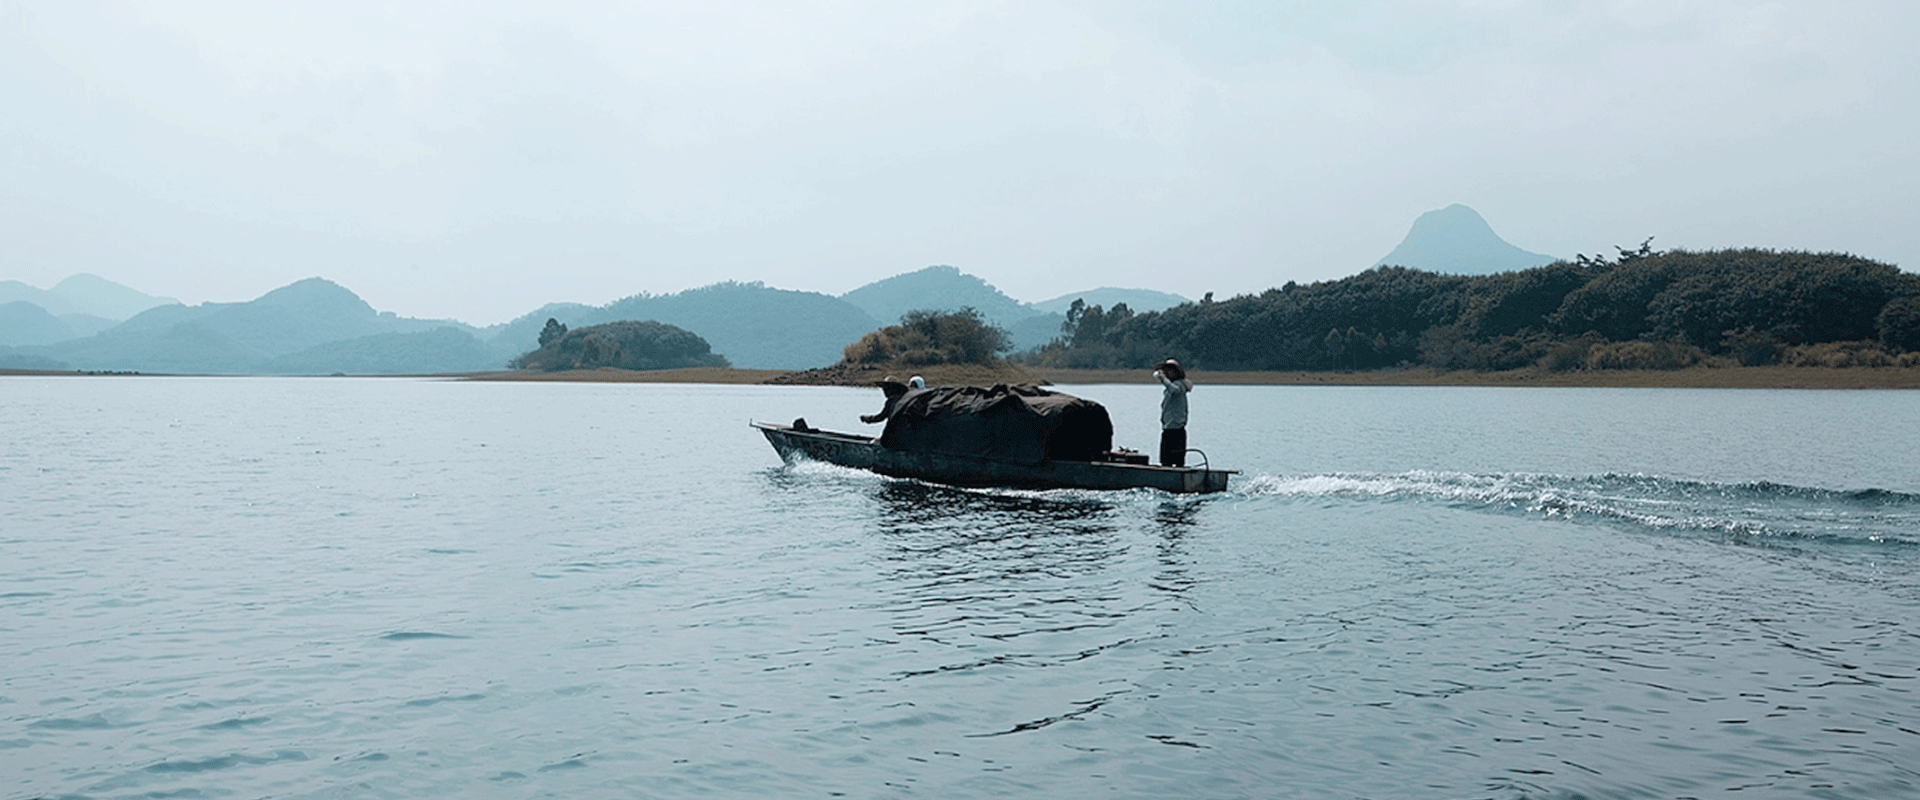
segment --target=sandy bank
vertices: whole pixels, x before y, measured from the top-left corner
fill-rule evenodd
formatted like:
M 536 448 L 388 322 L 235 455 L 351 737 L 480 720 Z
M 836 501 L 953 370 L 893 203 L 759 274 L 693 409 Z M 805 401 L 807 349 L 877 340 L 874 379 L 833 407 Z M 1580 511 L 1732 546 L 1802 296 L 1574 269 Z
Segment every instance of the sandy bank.
M 1228 372 L 1190 371 L 1190 376 L 1197 384 L 1236 385 L 1417 386 L 1703 388 L 1878 389 L 1920 389 L 1920 367 L 1846 368 L 1767 366 L 1763 367 L 1699 367 L 1673 371 L 1633 370 L 1558 373 L 1523 370 L 1504 372 L 1443 371 L 1420 369 L 1355 372 Z M 1036 370 L 1032 372 L 1051 382 L 1061 384 L 1110 383 L 1149 383 L 1154 380 L 1146 370 Z

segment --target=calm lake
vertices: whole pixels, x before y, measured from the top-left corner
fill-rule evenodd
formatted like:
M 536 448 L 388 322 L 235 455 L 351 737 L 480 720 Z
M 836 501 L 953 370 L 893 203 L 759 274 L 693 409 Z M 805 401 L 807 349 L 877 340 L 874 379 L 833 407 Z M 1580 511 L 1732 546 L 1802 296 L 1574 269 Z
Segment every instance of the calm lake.
M 812 387 L 474 383 L 403 379 L 0 378 L 0 798 L 829 797 L 1590 798 L 1920 797 L 1920 392 L 1200 386 L 1192 396 L 1191 442 L 1214 465 L 1243 471 L 1224 495 L 956 490 L 823 466 L 783 466 L 750 419 L 878 433 L 856 419 L 881 407 L 877 390 Z M 1154 449 L 1158 386 L 1061 387 L 1109 406 L 1119 445 Z

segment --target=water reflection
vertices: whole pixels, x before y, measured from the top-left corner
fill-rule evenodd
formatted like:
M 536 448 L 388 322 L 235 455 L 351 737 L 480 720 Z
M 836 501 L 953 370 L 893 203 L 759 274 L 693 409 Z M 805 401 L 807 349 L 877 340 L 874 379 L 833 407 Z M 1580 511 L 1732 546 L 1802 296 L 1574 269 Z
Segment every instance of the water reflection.
M 1154 519 L 1159 536 L 1156 553 L 1160 569 L 1148 583 L 1151 588 L 1177 597 L 1184 603 L 1189 602 L 1183 595 L 1197 583 L 1190 573 L 1188 557 L 1184 550 L 1184 539 L 1196 524 L 1196 515 L 1201 504 L 1199 500 L 1163 500 L 1156 509 Z
M 1127 642 L 1126 621 L 1132 610 L 1120 584 L 1126 551 L 1113 502 L 1071 493 L 1031 493 L 965 490 L 911 482 L 890 482 L 870 491 L 879 512 L 874 525 L 881 542 L 885 605 L 901 647 L 898 679 L 917 680 L 987 670 L 1065 665 L 1092 658 Z
M 1077 494 L 974 491 L 908 481 L 893 481 L 874 488 L 872 495 L 878 506 L 876 525 L 890 549 L 888 557 L 898 576 L 995 582 L 1042 577 L 1065 578 L 1097 571 L 1125 551 L 1118 539 L 1114 504 Z

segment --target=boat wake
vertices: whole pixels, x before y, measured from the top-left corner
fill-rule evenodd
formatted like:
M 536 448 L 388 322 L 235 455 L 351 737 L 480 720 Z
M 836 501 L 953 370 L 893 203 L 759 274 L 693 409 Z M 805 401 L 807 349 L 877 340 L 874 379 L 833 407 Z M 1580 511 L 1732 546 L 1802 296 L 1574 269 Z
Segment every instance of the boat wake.
M 1334 498 L 1445 503 L 1460 508 L 1481 509 L 1576 521 L 1608 521 L 1673 532 L 1696 532 L 1787 541 L 1828 542 L 1838 544 L 1920 546 L 1920 495 L 1876 489 L 1841 491 L 1766 483 L 1724 484 L 1637 474 L 1581 477 L 1520 473 L 1479 474 L 1427 471 L 1390 474 L 1342 473 L 1294 476 L 1257 475 L 1245 481 L 1238 493 L 1248 497 Z

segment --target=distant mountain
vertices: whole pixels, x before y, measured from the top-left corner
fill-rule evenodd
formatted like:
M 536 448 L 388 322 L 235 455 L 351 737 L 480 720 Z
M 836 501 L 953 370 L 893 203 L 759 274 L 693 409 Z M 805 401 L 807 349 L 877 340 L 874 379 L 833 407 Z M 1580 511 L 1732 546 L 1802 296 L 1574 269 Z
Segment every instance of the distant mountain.
M 24 299 L 0 304 L 0 346 L 43 345 L 76 338 L 71 326 L 39 305 Z
M 125 320 L 149 308 L 179 302 L 171 298 L 150 296 L 126 286 L 90 274 L 82 273 L 67 277 L 50 290 L 42 290 L 14 280 L 0 281 L 0 304 L 21 301 L 31 302 L 54 315 L 82 314 L 117 321 Z
M 373 308 L 351 291 L 324 279 L 311 278 L 273 290 L 253 301 L 220 308 L 195 320 L 199 326 L 222 335 L 269 358 L 294 352 L 326 343 L 392 331 Z
M 550 317 L 575 328 L 623 321 L 663 323 L 693 332 L 736 367 L 755 369 L 805 369 L 838 363 L 846 346 L 914 310 L 951 311 L 970 306 L 1010 333 L 1013 351 L 1027 350 L 1059 337 L 1065 309 L 1076 297 L 1104 307 L 1123 302 L 1140 312 L 1185 302 L 1180 296 L 1145 290 L 1104 288 L 1063 296 L 1041 308 L 1016 301 L 981 279 L 949 266 L 934 266 L 868 284 L 841 297 L 770 288 L 760 283 L 727 282 L 669 295 L 640 294 L 601 306 L 553 302 L 508 323 L 481 330 L 454 321 L 411 319 L 377 311 L 350 290 L 319 277 L 299 281 L 247 302 L 145 305 L 156 299 L 93 276 L 73 276 L 55 288 L 62 298 L 92 297 L 91 308 L 117 312 L 139 305 L 143 309 L 121 322 L 82 312 L 59 313 L 36 303 L 57 295 L 15 282 L 0 282 L 0 289 L 35 299 L 0 304 L 0 344 L 6 363 L 91 370 L 225 374 L 372 374 L 461 372 L 503 368 L 507 362 L 537 348 L 539 332 Z
M 1036 348 L 1064 335 L 1062 329 L 1066 321 L 1065 314 L 1044 313 L 1021 320 L 1009 326 L 1002 326 L 1009 332 L 1010 352 L 1017 353 Z
M 244 346 L 221 334 L 190 321 L 172 325 L 124 332 L 118 327 L 93 337 L 71 340 L 40 348 L 17 348 L 64 362 L 74 369 L 196 374 L 245 374 L 254 372 L 264 358 L 258 351 Z
M 60 314 L 58 318 L 73 332 L 74 338 L 96 335 L 120 324 L 120 320 L 107 318 L 83 313 Z
M 1442 209 L 1426 212 L 1417 219 L 1403 241 L 1391 252 L 1373 266 L 1400 266 L 1448 274 L 1481 275 L 1520 270 L 1552 263 L 1560 259 L 1523 250 L 1501 239 L 1478 213 L 1465 205 L 1455 204 Z
M 1134 312 L 1160 311 L 1191 301 L 1180 295 L 1143 289 L 1102 287 L 1084 291 L 1070 293 L 1048 300 L 1030 304 L 1035 309 L 1050 313 L 1065 314 L 1076 299 L 1083 299 L 1087 305 L 1110 309 L 1123 302 Z
M 66 370 L 70 368 L 65 362 L 58 361 L 40 356 L 18 353 L 12 347 L 0 346 L 0 369 L 29 370 Z
M 153 307 L 97 335 L 36 347 L 15 347 L 15 353 L 57 360 L 77 369 L 220 374 L 275 372 L 410 372 L 465 371 L 475 369 L 471 351 L 487 352 L 474 336 L 477 330 L 453 321 L 412 319 L 375 311 L 354 293 L 325 279 L 311 278 L 272 291 L 255 300 L 241 303 L 205 303 L 194 307 L 175 304 Z M 450 337 L 386 340 L 413 356 L 394 355 L 392 366 L 367 366 L 370 355 L 365 348 L 338 344 L 380 335 L 422 333 L 446 327 L 473 343 L 468 347 L 448 344 Z M 454 360 L 440 367 L 420 354 L 435 351 Z M 489 354 L 490 367 L 505 364 Z
M 262 373 L 276 374 L 319 375 L 339 373 L 352 375 L 385 374 L 420 374 L 498 370 L 504 366 L 504 361 L 472 334 L 454 327 L 441 327 L 430 331 L 406 333 L 383 333 L 321 344 L 268 360 L 257 369 Z
M 952 266 L 938 265 L 876 281 L 846 293 L 840 297 L 886 324 L 895 324 L 907 312 L 915 310 L 953 311 L 972 306 L 988 320 L 1004 327 L 1041 312 L 1006 295 L 980 278 L 964 273 Z
M 539 332 L 549 317 L 574 328 L 620 321 L 655 321 L 685 329 L 709 342 L 714 353 L 725 357 L 735 367 L 754 369 L 805 369 L 833 364 L 841 360 L 844 347 L 881 326 L 880 322 L 850 303 L 824 294 L 770 288 L 761 283 L 728 282 L 668 295 L 637 295 L 600 307 L 556 303 L 488 331 L 495 352 L 511 352 L 516 356 L 537 349 Z
M 952 266 L 938 265 L 876 281 L 842 295 L 842 299 L 859 307 L 884 324 L 895 324 L 907 312 L 917 310 L 956 311 L 966 307 L 974 308 L 989 322 L 1009 331 L 1013 351 L 1025 350 L 1043 344 L 1060 335 L 1060 326 L 1065 320 L 1063 313 L 1043 310 L 1009 297 L 979 277 L 964 273 Z
M 24 300 L 0 303 L 0 346 L 22 346 L 45 345 L 96 334 L 117 325 L 117 321 L 82 313 L 53 314 L 38 304 Z

